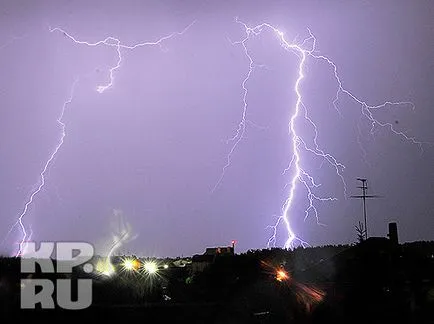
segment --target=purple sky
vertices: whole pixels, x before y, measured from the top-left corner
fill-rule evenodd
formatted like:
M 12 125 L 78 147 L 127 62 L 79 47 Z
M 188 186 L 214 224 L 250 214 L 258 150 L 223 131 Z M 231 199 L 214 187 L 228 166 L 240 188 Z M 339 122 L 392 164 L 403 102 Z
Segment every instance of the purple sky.
M 374 112 L 376 118 L 422 141 L 434 143 L 433 121 L 434 49 L 434 3 L 430 1 L 230 1 L 171 1 L 40 1 L 1 1 L 0 9 L 0 238 L 4 238 L 40 181 L 39 174 L 60 138 L 61 130 L 56 121 L 77 77 L 74 97 L 64 114 L 67 136 L 46 175 L 46 184 L 31 205 L 24 219 L 26 227 L 31 226 L 35 241 L 83 240 L 94 243 L 99 251 L 105 251 L 115 228 L 114 210 L 121 210 L 134 238 L 118 251 L 161 256 L 189 255 L 202 252 L 207 246 L 226 245 L 233 239 L 238 240 L 238 251 L 265 247 L 272 232 L 267 226 L 274 224 L 287 195 L 291 173 L 281 176 L 292 155 L 287 125 L 296 101 L 294 89 L 299 59 L 294 53 L 283 50 L 274 34 L 266 31 L 248 41 L 248 48 L 256 63 L 265 67 L 255 69 L 248 83 L 248 124 L 245 136 L 232 156 L 232 162 L 217 190 L 211 192 L 222 171 L 232 145 L 225 142 L 234 135 L 241 117 L 243 102 L 242 82 L 248 72 L 249 62 L 241 46 L 229 43 L 245 38 L 243 26 L 234 22 L 236 16 L 251 26 L 267 21 L 282 30 L 288 40 L 302 41 L 311 29 L 317 39 L 317 54 L 326 55 L 336 63 L 344 87 L 372 106 L 387 101 L 411 101 L 416 105 L 414 111 L 407 105 L 389 107 Z M 341 115 L 332 106 L 337 87 L 330 65 L 311 59 L 306 62 L 305 77 L 301 85 L 303 100 L 318 128 L 318 144 L 346 166 L 343 174 L 350 194 L 359 194 L 356 177 L 367 177 L 370 192 L 384 197 L 368 203 L 370 235 L 385 236 L 388 221 L 397 221 L 401 241 L 434 240 L 434 146 L 423 145 L 423 149 L 384 128 L 376 127 L 372 136 L 370 122 L 362 117 L 360 106 L 343 94 L 338 103 Z M 329 165 L 301 150 L 303 164 L 322 186 L 314 190 L 318 196 L 336 196 L 337 201 L 316 204 L 322 226 L 317 225 L 313 213 L 305 221 L 306 191 L 299 185 L 290 215 L 292 226 L 299 237 L 313 245 L 355 242 L 354 226 L 361 218 L 361 201 L 344 198 L 342 182 Z M 95 42 L 112 35 L 128 45 L 157 39 L 182 29 L 197 20 L 185 34 L 164 41 L 161 46 L 148 46 L 122 51 L 123 62 L 114 74 L 113 86 L 100 95 L 96 86 L 110 82 L 109 69 L 117 64 L 116 47 L 78 45 L 60 32 L 50 32 L 49 28 L 60 27 L 79 40 Z M 21 234 L 17 226 L 2 244 L 0 253 L 10 254 L 16 251 Z M 313 133 L 310 125 L 300 120 L 296 127 L 307 141 L 312 141 Z M 277 245 L 282 247 L 286 238 L 284 227 L 278 229 Z

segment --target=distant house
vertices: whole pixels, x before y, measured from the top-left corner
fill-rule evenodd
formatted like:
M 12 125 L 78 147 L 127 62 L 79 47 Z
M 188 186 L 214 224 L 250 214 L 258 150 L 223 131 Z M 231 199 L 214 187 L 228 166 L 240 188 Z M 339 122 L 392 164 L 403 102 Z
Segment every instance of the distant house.
M 205 255 L 234 255 L 234 247 L 232 246 L 228 246 L 230 247 L 220 247 L 210 248 L 206 248 Z
M 229 246 L 227 247 L 218 247 L 206 248 L 205 253 L 200 255 L 194 255 L 192 258 L 192 269 L 193 273 L 201 272 L 203 271 L 214 262 L 217 257 L 226 256 L 234 256 L 234 246 Z

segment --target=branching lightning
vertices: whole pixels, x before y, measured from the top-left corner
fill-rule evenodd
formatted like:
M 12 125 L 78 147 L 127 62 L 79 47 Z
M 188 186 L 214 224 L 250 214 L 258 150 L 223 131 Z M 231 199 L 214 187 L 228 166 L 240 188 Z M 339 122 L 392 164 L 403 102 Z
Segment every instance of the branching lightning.
M 332 103 L 337 112 L 341 115 L 338 105 L 341 94 L 346 95 L 361 107 L 361 115 L 371 123 L 371 135 L 376 127 L 388 128 L 392 133 L 422 148 L 423 143 L 401 131 L 396 130 L 391 123 L 381 122 L 373 116 L 373 111 L 389 106 L 406 105 L 414 109 L 414 105 L 410 102 L 395 102 L 387 101 L 379 105 L 369 105 L 344 88 L 335 63 L 326 56 L 316 54 L 316 38 L 309 29 L 309 36 L 300 43 L 292 43 L 286 40 L 282 31 L 268 23 L 263 23 L 254 27 L 250 27 L 237 18 L 236 22 L 243 26 L 245 31 L 245 38 L 240 41 L 231 43 L 235 45 L 241 45 L 248 62 L 248 71 L 241 84 L 243 91 L 243 106 L 241 119 L 235 134 L 230 140 L 233 144 L 227 156 L 226 163 L 223 168 L 219 178 L 213 189 L 214 192 L 221 183 L 227 170 L 231 164 L 232 157 L 238 146 L 244 137 L 247 126 L 248 103 L 247 99 L 248 91 L 247 84 L 251 78 L 256 66 L 253 58 L 248 48 L 248 42 L 253 38 L 260 35 L 264 30 L 268 30 L 276 35 L 283 49 L 296 55 L 299 59 L 298 64 L 297 77 L 293 88 L 296 98 L 295 106 L 291 109 L 288 126 L 292 156 L 289 164 L 283 173 L 292 172 L 288 185 L 289 191 L 276 222 L 273 226 L 269 226 L 272 230 L 272 234 L 267 243 L 268 247 L 276 245 L 278 227 L 283 224 L 288 235 L 284 244 L 284 248 L 293 248 L 297 243 L 304 246 L 309 244 L 297 237 L 291 225 L 291 211 L 298 186 L 299 184 L 305 191 L 307 206 L 304 213 L 304 220 L 313 213 L 318 224 L 323 225 L 320 221 L 316 206 L 317 202 L 338 200 L 334 197 L 321 197 L 314 192 L 320 186 L 309 173 L 301 155 L 302 151 L 315 155 L 335 169 L 337 176 L 342 183 L 344 197 L 347 197 L 347 188 L 343 173 L 346 166 L 330 153 L 322 149 L 318 143 L 318 130 L 316 124 L 309 115 L 309 111 L 303 102 L 301 87 L 302 82 L 305 77 L 306 66 L 308 59 L 323 61 L 332 68 L 337 87 L 336 94 Z M 309 145 L 300 133 L 296 123 L 300 118 L 309 124 L 314 133 L 313 144 Z M 312 44 L 307 49 L 306 44 Z
M 162 37 L 155 41 L 142 42 L 132 45 L 128 45 L 122 44 L 120 40 L 114 37 L 110 36 L 100 41 L 94 42 L 82 41 L 77 39 L 61 28 L 50 28 L 49 32 L 60 32 L 75 43 L 92 47 L 103 45 L 111 47 L 115 47 L 118 58 L 115 65 L 109 68 L 109 80 L 107 84 L 98 86 L 96 90 L 100 93 L 102 93 L 113 86 L 114 80 L 114 74 L 117 69 L 119 69 L 122 63 L 122 54 L 121 50 L 132 50 L 146 46 L 161 46 L 164 41 L 183 34 L 188 31 L 195 22 L 195 20 L 180 32 L 174 32 L 168 35 Z M 15 227 L 19 225 L 22 235 L 22 236 L 16 256 L 21 256 L 28 236 L 26 228 L 24 224 L 24 219 L 31 204 L 33 203 L 36 196 L 44 187 L 46 180 L 46 174 L 49 168 L 63 144 L 66 136 L 66 124 L 62 121 L 66 107 L 72 102 L 74 92 L 78 79 L 76 79 L 73 84 L 69 99 L 64 104 L 61 113 L 57 121 L 61 128 L 61 136 L 59 142 L 55 147 L 45 164 L 40 174 L 40 179 L 39 184 L 36 189 L 31 194 L 16 222 L 12 226 L 3 240 L 2 245 Z M 109 253 L 109 257 L 127 238 L 129 234 L 126 232 L 118 238 L 118 239 L 113 245 Z
M 309 172 L 301 153 L 313 155 L 320 158 L 335 170 L 336 175 L 342 183 L 344 197 L 347 197 L 347 188 L 344 176 L 345 165 L 330 153 L 319 146 L 318 141 L 319 132 L 316 125 L 309 112 L 309 108 L 303 102 L 302 86 L 306 73 L 306 66 L 309 60 L 314 60 L 326 63 L 332 70 L 337 85 L 336 94 L 332 103 L 337 112 L 341 114 L 338 104 L 341 96 L 345 95 L 359 105 L 361 117 L 368 121 L 371 125 L 370 133 L 374 134 L 375 129 L 384 128 L 410 142 L 419 146 L 421 150 L 423 143 L 395 128 L 393 124 L 380 121 L 374 117 L 373 111 L 391 106 L 409 106 L 414 110 L 414 105 L 410 102 L 397 102 L 387 101 L 378 105 L 368 105 L 366 101 L 360 99 L 344 87 L 338 72 L 337 66 L 332 60 L 325 56 L 316 54 L 316 37 L 308 30 L 309 36 L 300 43 L 290 42 L 285 39 L 284 33 L 269 23 L 264 23 L 251 27 L 236 18 L 236 22 L 244 28 L 245 36 L 241 41 L 236 42 L 232 45 L 240 45 L 248 62 L 248 70 L 241 84 L 243 103 L 241 118 L 234 135 L 227 141 L 233 144 L 229 151 L 221 173 L 212 191 L 216 190 L 221 184 L 232 161 L 233 155 L 244 138 L 249 124 L 253 124 L 248 118 L 248 84 L 254 74 L 255 68 L 260 67 L 254 60 L 252 55 L 249 51 L 248 44 L 253 38 L 258 36 L 264 31 L 270 31 L 276 36 L 284 50 L 293 54 L 298 58 L 298 65 L 295 82 L 292 90 L 296 98 L 294 106 L 290 110 L 288 121 L 288 128 L 289 142 L 292 155 L 288 167 L 283 171 L 284 175 L 290 174 L 290 178 L 287 184 L 287 196 L 281 208 L 281 212 L 274 225 L 270 226 L 272 234 L 268 241 L 267 246 L 275 246 L 277 242 L 277 230 L 282 224 L 288 234 L 284 244 L 284 248 L 292 248 L 298 243 L 302 245 L 309 244 L 296 235 L 291 225 L 293 217 L 291 213 L 295 197 L 299 187 L 305 192 L 306 206 L 304 213 L 304 220 L 312 214 L 319 225 L 324 225 L 320 221 L 316 205 L 320 202 L 337 200 L 337 197 L 323 197 L 317 194 L 316 190 L 320 185 Z M 103 93 L 115 84 L 115 75 L 122 65 L 124 51 L 133 50 L 147 46 L 162 46 L 163 42 L 177 36 L 184 35 L 196 21 L 194 21 L 181 31 L 172 33 L 155 41 L 142 42 L 132 45 L 123 44 L 120 39 L 110 36 L 102 40 L 93 42 L 80 40 L 59 27 L 49 29 L 51 33 L 60 32 L 68 39 L 76 44 L 90 47 L 105 46 L 115 49 L 117 57 L 116 62 L 108 68 L 108 81 L 96 87 L 96 91 Z M 63 144 L 66 136 L 66 125 L 63 121 L 64 114 L 68 105 L 72 102 L 78 78 L 73 84 L 69 98 L 64 104 L 59 117 L 57 121 L 61 128 L 60 140 L 46 162 L 40 174 L 37 188 L 32 192 L 16 222 L 11 228 L 6 236 L 19 224 L 22 236 L 17 256 L 22 254 L 28 234 L 24 221 L 26 215 L 37 194 L 43 189 L 46 181 L 46 174 Z M 123 232 L 117 237 L 108 254 L 108 261 L 115 250 L 129 238 L 129 230 Z M 314 135 L 313 140 L 307 141 L 300 132 L 298 125 L 300 120 L 308 124 Z
M 182 35 L 186 32 L 193 26 L 196 21 L 194 21 L 191 23 L 180 32 L 174 32 L 170 34 L 160 38 L 158 40 L 139 43 L 132 45 L 128 45 L 122 44 L 120 40 L 117 38 L 110 36 L 102 40 L 94 42 L 82 41 L 77 39 L 73 36 L 68 33 L 64 30 L 60 28 L 50 28 L 50 32 L 60 32 L 75 43 L 92 47 L 103 45 L 111 47 L 115 47 L 117 54 L 117 60 L 115 65 L 109 68 L 109 82 L 104 85 L 99 85 L 96 90 L 100 93 L 102 93 L 108 89 L 111 88 L 114 82 L 114 74 L 116 70 L 120 68 L 123 59 L 121 50 L 133 50 L 141 47 L 148 46 L 160 46 L 161 48 L 163 42 L 176 36 Z
M 48 159 L 45 163 L 43 168 L 39 176 L 39 184 L 36 188 L 31 194 L 28 200 L 25 204 L 22 212 L 19 216 L 17 220 L 12 226 L 8 232 L 5 238 L 6 239 L 7 237 L 18 224 L 22 232 L 22 236 L 16 256 L 22 255 L 23 250 L 26 244 L 26 240 L 28 235 L 24 223 L 24 218 L 27 213 L 30 206 L 33 202 L 35 197 L 40 193 L 44 186 L 46 181 L 46 174 L 50 165 L 51 165 L 62 146 L 66 135 L 66 125 L 63 121 L 64 114 L 67 107 L 72 102 L 74 95 L 75 88 L 78 81 L 77 78 L 73 83 L 70 93 L 69 97 L 64 103 L 62 107 L 60 115 L 57 120 L 58 125 L 60 126 L 61 132 L 60 138 L 58 143 L 55 147 Z

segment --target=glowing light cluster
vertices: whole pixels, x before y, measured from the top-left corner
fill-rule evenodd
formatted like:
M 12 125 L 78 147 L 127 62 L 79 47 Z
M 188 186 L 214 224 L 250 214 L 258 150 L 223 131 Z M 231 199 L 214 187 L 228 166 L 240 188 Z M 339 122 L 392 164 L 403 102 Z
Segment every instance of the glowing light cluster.
M 106 258 L 98 260 L 95 269 L 96 273 L 109 277 L 115 274 L 119 271 L 126 273 L 135 273 L 145 275 L 148 277 L 150 276 L 159 275 L 160 270 L 167 270 L 170 266 L 167 264 L 160 265 L 158 261 L 154 260 L 149 260 L 143 261 L 134 257 L 126 256 L 121 258 L 120 264 L 115 265 L 112 263 L 110 258 Z
M 139 270 L 140 266 L 140 261 L 136 259 L 132 258 L 124 258 L 121 265 L 123 270 L 126 271 L 135 271 Z
M 127 257 L 122 260 L 121 266 L 124 271 L 137 271 L 141 269 L 146 273 L 151 275 L 156 274 L 159 270 L 159 266 L 157 262 L 155 261 L 146 261 L 142 263 L 141 261 L 135 258 L 133 258 Z M 167 269 L 168 267 L 169 266 L 165 264 L 162 268 Z

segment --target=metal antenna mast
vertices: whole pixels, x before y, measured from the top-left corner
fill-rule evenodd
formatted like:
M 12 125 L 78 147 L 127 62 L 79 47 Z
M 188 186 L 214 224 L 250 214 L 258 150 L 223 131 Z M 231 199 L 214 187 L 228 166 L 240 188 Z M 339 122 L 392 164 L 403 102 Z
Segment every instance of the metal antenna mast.
M 362 195 L 355 195 L 351 196 L 351 198 L 355 198 L 362 199 L 363 201 L 363 213 L 364 217 L 365 235 L 365 239 L 369 238 L 368 237 L 367 222 L 366 200 L 366 198 L 378 198 L 381 196 L 375 195 L 367 195 L 367 188 L 368 190 L 367 183 L 367 179 L 361 178 L 357 178 L 358 181 L 361 181 L 362 185 L 363 186 L 356 187 L 362 189 Z

